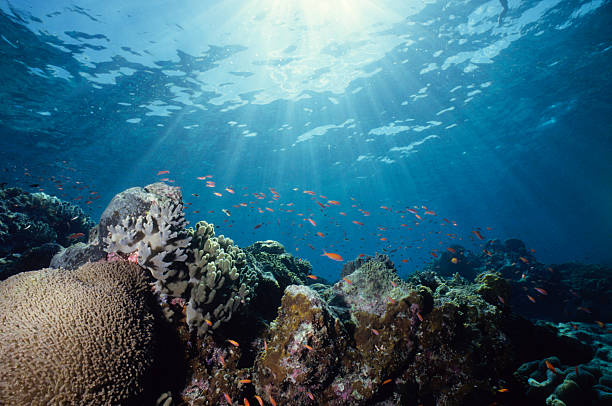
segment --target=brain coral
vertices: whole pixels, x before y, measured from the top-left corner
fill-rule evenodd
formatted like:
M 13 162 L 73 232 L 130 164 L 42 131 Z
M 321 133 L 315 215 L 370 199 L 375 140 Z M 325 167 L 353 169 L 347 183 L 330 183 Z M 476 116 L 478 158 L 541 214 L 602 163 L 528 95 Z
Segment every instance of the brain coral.
M 146 275 L 137 265 L 123 261 L 114 263 L 91 263 L 71 271 L 46 269 L 18 274 L 0 283 L 0 405 L 96 404 L 139 404 L 148 386 L 154 341 L 154 319 L 148 309 L 149 287 L 145 279 Z

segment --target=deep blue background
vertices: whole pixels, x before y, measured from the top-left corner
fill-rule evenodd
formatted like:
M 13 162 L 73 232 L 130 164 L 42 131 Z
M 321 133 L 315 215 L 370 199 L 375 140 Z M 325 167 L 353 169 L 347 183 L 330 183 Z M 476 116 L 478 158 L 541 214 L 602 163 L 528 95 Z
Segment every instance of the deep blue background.
M 400 36 L 409 31 L 416 44 L 396 46 L 363 69 L 371 74 L 351 81 L 343 95 L 319 90 L 304 91 L 300 100 L 277 99 L 264 104 L 255 103 L 255 94 L 241 94 L 244 105 L 231 109 L 211 102 L 219 93 L 203 91 L 189 78 L 192 71 L 206 72 L 246 49 L 239 44 L 208 44 L 207 55 L 197 57 L 176 48 L 172 60 L 157 60 L 154 67 L 127 60 L 128 53 L 142 53 L 147 44 L 105 61 L 87 64 L 75 57 L 108 45 L 95 22 L 113 15 L 98 17 L 87 9 L 57 4 L 65 29 L 61 35 L 78 39 L 79 45 L 66 43 L 59 35 L 41 29 L 49 17 L 36 2 L 3 2 L 0 14 L 0 135 L 1 181 L 35 191 L 42 187 L 45 191 L 83 205 L 96 220 L 113 195 L 131 186 L 143 186 L 166 176 L 183 188 L 189 221 L 204 219 L 219 225 L 218 230 L 244 246 L 258 239 L 278 239 L 292 252 L 314 263 L 315 273 L 336 279 L 341 265 L 321 256 L 324 250 L 341 254 L 345 259 L 386 249 L 404 275 L 432 259 L 431 253 L 457 242 L 478 250 L 472 231 L 480 228 L 485 238 L 521 238 L 542 262 L 555 263 L 574 260 L 599 263 L 612 263 L 612 70 L 611 2 L 560 2 L 532 22 L 520 22 L 547 1 L 512 3 L 505 23 L 497 27 L 497 14 L 491 14 L 484 32 L 459 35 L 475 9 L 498 7 L 497 2 L 435 2 L 391 28 Z M 510 43 L 487 63 L 459 63 L 440 70 L 445 57 L 487 48 L 488 44 L 507 37 Z M 413 130 L 387 135 L 369 135 L 370 131 L 397 121 L 396 125 L 423 125 L 438 120 L 444 123 L 418 132 Z M 150 116 L 142 106 L 158 99 L 174 107 L 169 117 Z M 87 77 L 124 68 L 131 70 L 108 85 L 96 83 Z M 71 15 L 91 16 L 92 32 L 71 32 Z M 181 103 L 168 88 L 181 85 L 205 110 Z M 313 127 L 339 126 L 302 143 L 295 140 Z M 322 208 L 304 190 L 316 191 L 318 201 L 337 200 L 341 205 Z M 196 177 L 212 174 L 217 187 L 207 189 Z M 423 220 L 416 226 L 414 215 L 405 212 L 406 207 L 417 207 Z M 245 138 L 244 129 L 228 122 L 243 123 L 258 136 Z M 416 142 L 410 154 L 389 151 Z M 411 101 L 411 96 L 426 86 L 427 97 Z M 436 61 L 438 69 L 422 73 L 423 66 Z M 281 198 L 271 201 L 269 187 L 275 188 Z M 235 72 L 248 72 L 253 66 L 239 66 Z M 265 192 L 266 199 L 255 199 L 253 192 Z M 237 191 L 233 196 L 223 189 L 230 185 Z M 426 216 L 421 205 L 437 212 Z M 168 69 L 184 73 L 178 77 L 168 74 Z M 442 60 L 431 56 L 443 49 Z M 304 219 L 308 216 L 318 224 L 314 227 Z M 135 117 L 142 119 L 137 123 L 125 122 Z M 165 2 L 154 3 L 159 12 Z M 437 114 L 453 105 L 455 110 Z M 171 174 L 155 176 L 162 169 Z M 466 102 L 473 90 L 481 90 Z M 232 207 L 244 201 L 248 207 Z M 230 218 L 220 211 L 230 209 Z

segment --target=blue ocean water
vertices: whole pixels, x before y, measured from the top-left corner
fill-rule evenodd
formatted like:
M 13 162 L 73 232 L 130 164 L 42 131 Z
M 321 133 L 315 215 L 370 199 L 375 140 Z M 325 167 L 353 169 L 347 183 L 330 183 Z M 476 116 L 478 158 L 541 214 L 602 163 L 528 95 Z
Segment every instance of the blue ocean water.
M 346 260 L 383 251 L 390 255 L 403 276 L 420 267 L 453 243 L 478 251 L 482 243 L 475 230 L 486 239 L 520 237 L 543 263 L 574 261 L 612 263 L 612 103 L 612 37 L 610 1 L 507 1 L 507 12 L 500 1 L 245 1 L 122 2 L 0 0 L 0 92 L 1 182 L 51 194 L 81 205 L 96 221 L 111 197 L 124 189 L 161 180 L 182 187 L 189 221 L 207 220 L 242 246 L 264 239 L 277 239 L 292 253 L 311 262 L 317 274 L 336 280 L 341 264 L 321 255 L 332 251 Z

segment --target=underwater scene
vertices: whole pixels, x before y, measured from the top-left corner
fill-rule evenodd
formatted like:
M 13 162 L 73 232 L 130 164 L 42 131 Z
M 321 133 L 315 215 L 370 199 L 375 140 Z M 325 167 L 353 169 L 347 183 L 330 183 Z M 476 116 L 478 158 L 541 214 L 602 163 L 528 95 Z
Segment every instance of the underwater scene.
M 611 0 L 186 0 L 180 1 L 0 0 L 0 405 L 238 405 L 577 406 L 612 405 L 612 32 Z

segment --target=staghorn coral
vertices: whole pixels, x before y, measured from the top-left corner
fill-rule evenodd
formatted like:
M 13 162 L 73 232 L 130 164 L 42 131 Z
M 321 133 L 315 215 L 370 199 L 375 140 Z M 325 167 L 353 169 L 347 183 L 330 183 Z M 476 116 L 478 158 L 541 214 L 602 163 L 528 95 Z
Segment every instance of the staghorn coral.
M 197 330 L 199 336 L 204 335 L 210 328 L 215 329 L 223 322 L 229 321 L 232 315 L 241 305 L 249 302 L 253 293 L 257 286 L 256 276 L 251 268 L 247 267 L 245 254 L 241 249 L 234 245 L 232 240 L 221 235 L 215 238 L 214 225 L 201 221 L 196 224 L 196 228 L 188 230 L 192 236 L 192 244 L 190 250 L 190 260 L 187 264 L 189 280 L 185 282 L 189 285 L 189 295 L 186 310 L 187 322 L 191 328 Z
M 136 265 L 124 261 L 115 263 L 90 263 L 74 271 L 47 269 L 22 273 L 0 283 L 0 405 L 15 405 L 77 404 L 81 405 L 118 404 L 137 404 L 144 399 L 149 386 L 155 339 L 154 318 L 149 311 L 150 295 L 145 273 Z

